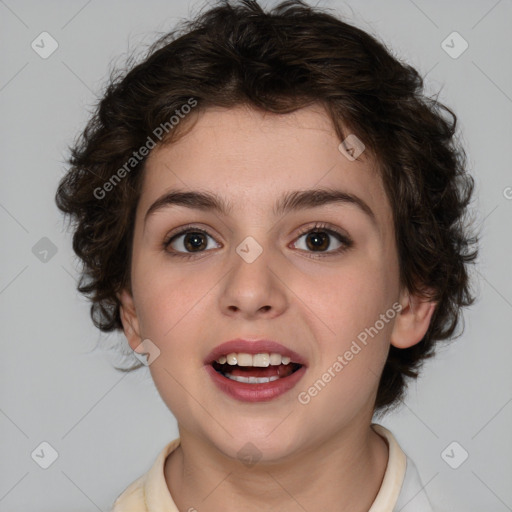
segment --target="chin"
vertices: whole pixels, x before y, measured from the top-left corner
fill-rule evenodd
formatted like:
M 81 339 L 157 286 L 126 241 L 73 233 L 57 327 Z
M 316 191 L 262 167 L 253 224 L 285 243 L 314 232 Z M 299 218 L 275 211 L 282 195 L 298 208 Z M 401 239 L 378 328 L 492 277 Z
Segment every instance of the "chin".
M 295 445 L 289 430 L 284 430 L 280 432 L 275 431 L 269 435 L 272 429 L 267 429 L 263 432 L 260 430 L 251 431 L 251 429 L 245 429 L 241 435 L 236 435 L 233 438 L 228 435 L 224 436 L 220 443 L 215 443 L 218 449 L 231 459 L 238 460 L 249 467 L 256 464 L 267 463 L 278 463 L 289 457 L 295 450 Z M 272 428 L 276 428 L 276 423 L 274 423 Z

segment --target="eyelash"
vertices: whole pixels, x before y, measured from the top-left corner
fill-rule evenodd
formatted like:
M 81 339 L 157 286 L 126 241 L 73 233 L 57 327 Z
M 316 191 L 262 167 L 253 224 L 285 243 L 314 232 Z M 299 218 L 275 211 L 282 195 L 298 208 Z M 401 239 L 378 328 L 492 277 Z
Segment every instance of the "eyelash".
M 313 252 L 314 256 L 307 256 L 316 259 L 336 255 L 343 253 L 353 245 L 353 241 L 346 235 L 333 228 L 328 228 L 329 224 L 318 222 L 312 226 L 308 226 L 299 232 L 297 239 L 301 238 L 305 234 L 316 232 L 324 232 L 336 237 L 343 245 L 337 249 L 332 251 L 322 253 L 322 252 L 317 253 Z M 193 232 L 194 233 L 200 233 L 213 238 L 207 231 L 196 226 L 192 225 L 186 226 L 177 233 L 172 233 L 163 241 L 163 247 L 171 257 L 176 257 L 188 259 L 192 258 L 202 253 L 208 251 L 204 250 L 196 253 L 185 253 L 177 251 L 172 252 L 168 250 L 169 245 L 177 238 L 182 235 Z

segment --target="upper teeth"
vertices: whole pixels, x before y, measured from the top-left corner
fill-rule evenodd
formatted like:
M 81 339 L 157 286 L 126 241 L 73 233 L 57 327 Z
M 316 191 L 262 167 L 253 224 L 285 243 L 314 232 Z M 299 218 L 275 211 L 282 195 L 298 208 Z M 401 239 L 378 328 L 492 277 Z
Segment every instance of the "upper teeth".
M 225 364 L 226 362 L 231 365 L 263 367 L 267 367 L 270 365 L 279 365 L 281 364 L 288 365 L 291 361 L 290 357 L 282 355 L 278 353 L 260 353 L 256 354 L 240 353 L 230 353 L 225 356 L 220 356 L 216 361 L 220 364 Z

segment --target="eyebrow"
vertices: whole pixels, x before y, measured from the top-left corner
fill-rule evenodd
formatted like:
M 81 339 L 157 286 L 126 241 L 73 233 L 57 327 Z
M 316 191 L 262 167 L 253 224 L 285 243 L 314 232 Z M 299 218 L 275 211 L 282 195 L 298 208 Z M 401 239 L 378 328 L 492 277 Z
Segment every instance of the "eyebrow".
M 349 192 L 332 189 L 311 189 L 286 192 L 274 205 L 273 212 L 276 217 L 289 212 L 318 207 L 337 203 L 354 205 L 367 215 L 372 222 L 377 225 L 376 217 L 370 206 L 359 197 Z M 144 224 L 148 217 L 157 211 L 173 205 L 206 211 L 215 211 L 227 217 L 232 210 L 232 205 L 216 194 L 202 191 L 188 191 L 172 190 L 159 197 L 149 208 L 145 215 Z

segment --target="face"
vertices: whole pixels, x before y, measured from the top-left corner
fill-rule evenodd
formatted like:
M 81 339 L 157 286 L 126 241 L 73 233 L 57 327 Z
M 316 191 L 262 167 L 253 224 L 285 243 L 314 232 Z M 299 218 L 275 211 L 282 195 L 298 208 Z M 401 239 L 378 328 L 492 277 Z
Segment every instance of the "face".
M 309 107 L 287 115 L 263 114 L 242 106 L 231 109 L 210 109 L 202 112 L 193 128 L 175 143 L 154 149 L 148 158 L 134 228 L 131 276 L 133 294 L 123 293 L 122 315 L 126 333 L 133 350 L 143 340 L 149 339 L 161 353 L 148 367 L 161 397 L 176 417 L 181 431 L 204 441 L 228 457 L 236 458 L 240 448 L 250 441 L 267 461 L 283 460 L 332 439 L 349 426 L 371 418 L 374 398 L 398 315 L 396 306 L 404 297 L 399 286 L 399 272 L 391 209 L 379 175 L 367 154 L 353 161 L 338 149 L 340 143 L 328 116 L 320 107 Z M 233 338 L 246 340 L 246 346 L 260 339 L 276 341 L 302 361 L 298 374 L 264 384 L 239 383 L 220 374 L 206 361 L 216 347 Z M 213 194 L 224 209 L 213 209 L 208 202 L 180 201 L 168 194 L 175 191 Z M 337 200 L 308 195 L 300 201 L 285 200 L 291 193 L 318 190 L 340 193 Z M 276 369 L 271 366 L 239 369 L 261 375 Z

